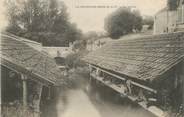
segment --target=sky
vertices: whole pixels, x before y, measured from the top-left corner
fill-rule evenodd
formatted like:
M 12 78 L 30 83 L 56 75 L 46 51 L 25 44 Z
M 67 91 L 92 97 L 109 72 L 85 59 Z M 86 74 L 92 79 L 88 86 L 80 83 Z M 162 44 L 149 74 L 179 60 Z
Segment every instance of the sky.
M 104 18 L 109 14 L 114 11 L 118 8 L 121 7 L 126 6 L 139 9 L 142 15 L 152 15 L 152 16 L 161 9 L 165 7 L 166 5 L 166 0 L 62 0 L 60 1 L 64 1 L 68 9 L 67 13 L 68 12 L 70 17 L 70 21 L 77 24 L 78 28 L 82 30 L 84 33 L 87 32 L 92 31 L 103 32 L 104 30 Z M 2 1 L 0 0 L 0 30 L 2 30 L 8 23 L 5 15 L 3 14 L 7 11 L 6 10 L 3 6 Z
M 8 25 L 7 18 L 5 15 L 6 10 L 3 4 L 3 0 L 2 1 L 0 0 L 0 32 L 2 30 Z
M 115 10 L 120 7 L 126 6 L 139 9 L 142 15 L 149 15 L 154 16 L 155 13 L 166 6 L 166 0 L 62 0 L 60 1 L 64 1 L 68 8 L 68 13 L 70 14 L 70 18 L 71 22 L 73 22 L 77 24 L 78 28 L 79 28 L 84 32 L 93 31 L 97 31 L 103 32 L 104 30 L 104 18 L 109 14 Z

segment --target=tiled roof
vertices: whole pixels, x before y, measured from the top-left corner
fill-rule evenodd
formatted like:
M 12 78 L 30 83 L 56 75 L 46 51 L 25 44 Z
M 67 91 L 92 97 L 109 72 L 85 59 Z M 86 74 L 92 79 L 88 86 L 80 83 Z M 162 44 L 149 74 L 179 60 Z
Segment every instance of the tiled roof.
M 82 59 L 85 61 L 91 64 L 102 67 L 102 68 L 106 69 L 134 78 L 142 80 L 150 79 L 150 80 L 155 78 L 161 75 L 178 63 L 182 60 L 184 59 L 184 32 L 177 32 L 179 33 L 174 33 L 157 35 L 147 36 L 131 39 L 122 39 L 114 41 L 110 43 L 109 43 L 100 49 L 93 52 L 92 52 Z
M 61 73 L 54 60 L 44 53 L 40 52 L 26 44 L 17 38 L 3 34 L 1 36 L 1 48 L 0 52 L 1 58 L 1 64 L 14 69 L 18 71 L 18 72 L 22 72 L 32 76 L 32 78 L 36 78 L 40 80 L 41 81 L 49 83 L 56 85 L 63 84 L 64 82 L 64 78 Z

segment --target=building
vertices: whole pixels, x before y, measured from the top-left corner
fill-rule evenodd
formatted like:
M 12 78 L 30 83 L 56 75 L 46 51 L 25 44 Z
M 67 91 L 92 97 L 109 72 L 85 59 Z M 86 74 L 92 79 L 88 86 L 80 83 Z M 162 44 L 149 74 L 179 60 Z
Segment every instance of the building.
M 176 3 L 176 8 L 172 9 L 169 6 L 169 5 L 161 10 L 157 13 L 156 14 L 154 18 L 154 34 L 168 33 L 170 32 L 183 31 L 184 29 L 184 1 L 182 0 L 177 0 L 175 1 Z
M 60 69 L 60 70 L 64 71 L 66 67 L 65 66 L 65 57 L 70 54 L 73 53 L 72 47 L 73 49 L 73 45 L 71 42 L 68 47 L 52 47 L 42 46 L 42 44 L 34 41 L 31 41 L 31 40 L 16 36 L 16 35 L 6 32 L 4 32 L 2 33 L 7 35 L 5 36 L 9 36 L 11 38 L 17 39 L 22 42 L 37 50 L 38 51 L 42 52 L 46 54 L 52 58 L 54 58 L 56 63 Z M 64 72 L 63 74 L 65 74 Z
M 61 86 L 65 86 L 65 77 L 62 75 L 53 58 L 42 52 L 30 46 L 36 44 L 31 41 L 24 41 L 18 37 L 13 36 L 5 34 L 1 34 L 1 48 L 0 52 L 1 60 L 1 103 L 2 117 L 40 117 L 42 111 L 47 101 L 54 99 L 54 89 Z M 29 43 L 31 44 L 26 44 Z
M 130 39 L 131 38 L 117 40 L 107 44 L 103 47 L 99 49 L 88 54 L 88 55 L 82 59 L 89 64 L 91 79 L 91 81 L 98 81 L 104 85 L 111 88 L 122 95 L 123 95 L 152 113 L 159 117 L 183 117 L 184 113 L 184 63 L 184 32 L 178 32 L 176 33 L 172 33 L 139 37 Z
M 42 51 L 42 44 L 34 41 L 31 41 L 31 40 L 20 37 L 17 36 L 13 34 L 7 32 L 3 32 L 3 34 L 6 34 L 4 35 L 11 37 L 9 38 L 19 39 L 17 40 L 21 41 L 26 44 L 39 51 Z
M 34 41 L 31 41 L 31 40 L 16 36 L 16 35 L 6 32 L 4 32 L 2 33 L 7 35 L 5 36 L 8 36 L 12 38 L 17 39 L 22 42 L 39 51 L 41 51 L 45 53 L 46 53 L 53 58 L 58 57 L 65 57 L 69 54 L 73 52 L 72 50 L 73 46 L 73 44 L 71 43 L 68 45 L 70 46 L 58 47 L 42 46 L 42 44 Z

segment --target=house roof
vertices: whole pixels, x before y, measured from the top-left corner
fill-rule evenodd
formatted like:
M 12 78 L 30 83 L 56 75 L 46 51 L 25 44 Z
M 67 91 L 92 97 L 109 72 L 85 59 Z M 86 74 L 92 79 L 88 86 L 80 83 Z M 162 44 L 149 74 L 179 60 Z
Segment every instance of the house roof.
M 61 73 L 54 60 L 44 53 L 37 50 L 31 47 L 25 43 L 18 39 L 18 37 L 13 37 L 6 34 L 1 34 L 1 48 L 0 52 L 1 58 L 1 64 L 13 69 L 19 72 L 24 73 L 30 75 L 30 78 L 35 78 L 40 81 L 46 83 L 57 85 L 60 85 L 65 83 L 64 78 Z
M 172 67 L 184 59 L 184 32 L 180 32 L 176 33 L 164 34 L 158 35 L 146 36 L 135 38 L 129 39 L 131 38 L 117 40 L 107 44 L 103 47 L 102 48 L 92 52 L 83 58 L 83 60 L 89 63 L 100 67 L 109 70 L 128 76 L 134 78 L 142 80 L 150 79 L 151 80 L 163 74 Z

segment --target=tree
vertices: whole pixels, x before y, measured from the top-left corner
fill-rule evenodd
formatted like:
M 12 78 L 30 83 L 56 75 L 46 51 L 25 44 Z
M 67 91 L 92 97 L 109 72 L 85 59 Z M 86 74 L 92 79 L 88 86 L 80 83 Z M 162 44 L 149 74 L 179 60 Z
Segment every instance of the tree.
M 64 2 L 57 0 L 25 0 L 20 4 L 14 1 L 9 1 L 7 0 L 8 13 L 10 25 L 8 26 L 7 31 L 22 37 L 25 37 L 31 40 L 33 40 L 41 43 L 46 46 L 67 46 L 69 43 L 74 41 L 80 39 L 82 34 L 80 30 L 76 27 L 76 25 L 69 22 L 69 17 L 67 12 L 67 8 L 64 3 Z
M 65 63 L 69 68 L 84 67 L 86 65 L 84 61 L 81 60 L 82 57 L 88 53 L 88 52 L 84 50 L 85 51 L 79 51 L 75 53 L 70 54 L 66 57 L 65 61 L 66 59 Z
M 8 23 L 9 23 L 7 27 L 8 31 L 11 32 L 19 32 L 21 29 L 18 22 L 17 22 L 20 18 L 19 19 L 20 10 L 16 5 L 16 3 L 11 1 L 12 2 L 8 1 L 5 1 L 5 5 L 7 6 L 6 10 L 7 8 L 7 17 L 9 21 Z
M 104 27 L 107 32 L 108 32 L 110 37 L 114 39 L 118 39 L 121 36 L 126 34 L 131 33 L 134 31 L 140 31 L 142 28 L 142 18 L 139 12 L 137 11 L 126 8 L 120 8 L 118 9 L 114 12 L 109 15 L 109 16 L 105 18 L 105 22 Z
M 178 5 L 178 2 L 181 0 L 167 0 L 167 3 L 169 10 L 176 10 L 176 9 Z
M 74 42 L 72 50 L 73 49 L 75 52 L 85 50 L 86 48 L 86 43 L 87 43 L 85 39 L 80 39 L 82 40 L 78 40 Z
M 143 21 L 143 25 L 148 25 L 149 26 L 148 29 L 153 29 L 154 19 L 152 16 L 146 16 L 144 17 L 142 23 Z

